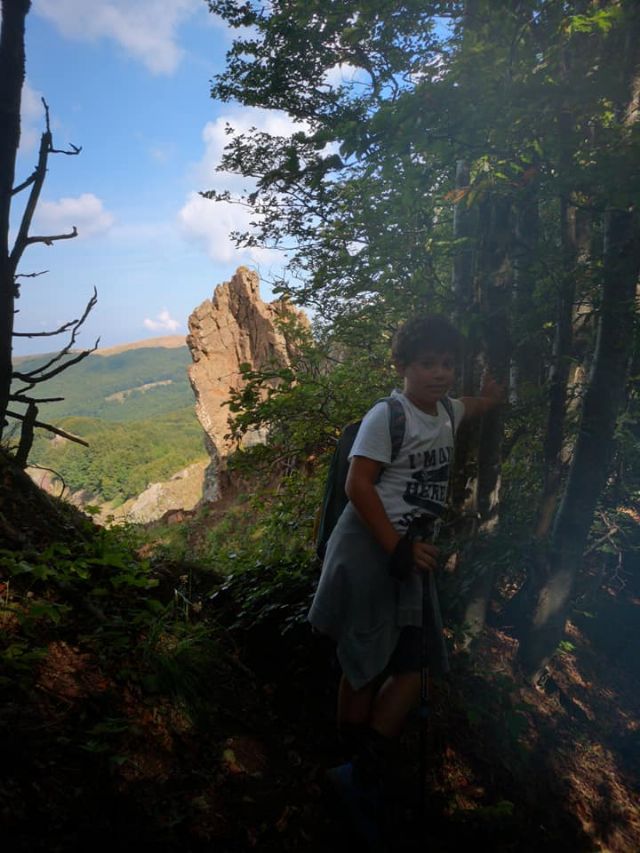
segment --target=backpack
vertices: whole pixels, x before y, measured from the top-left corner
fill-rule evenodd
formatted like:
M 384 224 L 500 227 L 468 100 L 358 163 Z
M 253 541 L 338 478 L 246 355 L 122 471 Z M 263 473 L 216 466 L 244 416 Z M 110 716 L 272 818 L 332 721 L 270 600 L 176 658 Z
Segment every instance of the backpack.
M 345 490 L 346 481 L 349 468 L 349 455 L 362 420 L 346 425 L 340 435 L 330 463 L 324 492 L 319 521 L 316 526 L 315 537 L 316 553 L 320 560 L 324 559 L 327 543 L 334 528 L 348 501 Z M 384 397 L 375 402 L 385 402 L 388 408 L 391 445 L 391 463 L 397 458 L 404 441 L 406 418 L 403 405 L 397 397 Z M 444 396 L 441 401 L 451 422 L 452 431 L 455 436 L 455 424 L 453 408 L 449 398 Z

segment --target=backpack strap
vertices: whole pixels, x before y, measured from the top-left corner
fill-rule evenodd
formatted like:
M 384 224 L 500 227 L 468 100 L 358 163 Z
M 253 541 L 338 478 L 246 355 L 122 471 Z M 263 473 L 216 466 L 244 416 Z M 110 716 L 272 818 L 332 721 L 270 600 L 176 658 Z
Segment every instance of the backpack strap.
M 327 476 L 321 509 L 314 525 L 314 538 L 318 555 L 322 560 L 329 537 L 337 521 L 348 501 L 344 490 L 349 464 L 349 454 L 362 421 L 348 424 L 342 432 L 336 446 Z M 375 402 L 386 402 L 389 416 L 389 429 L 391 441 L 391 462 L 397 458 L 404 440 L 406 424 L 406 417 L 402 403 L 396 397 L 385 397 Z
M 440 400 L 450 420 L 452 429 L 452 433 L 455 440 L 455 415 L 453 405 L 451 399 L 447 395 Z
M 389 424 L 389 428 L 391 443 L 391 462 L 395 461 L 398 456 L 402 446 L 404 439 L 406 427 L 406 417 L 403 405 L 397 397 L 391 396 L 380 398 L 377 402 L 384 402 L 388 405 Z

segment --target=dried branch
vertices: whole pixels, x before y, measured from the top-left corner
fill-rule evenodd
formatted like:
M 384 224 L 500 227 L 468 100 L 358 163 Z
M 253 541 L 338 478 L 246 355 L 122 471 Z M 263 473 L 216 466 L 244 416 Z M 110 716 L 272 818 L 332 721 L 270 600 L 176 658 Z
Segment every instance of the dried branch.
M 35 278 L 48 272 L 48 269 L 40 272 L 27 274 L 14 274 L 14 283 L 15 299 L 19 298 L 20 294 L 20 284 L 18 279 L 23 278 Z M 14 314 L 20 313 L 18 309 L 15 309 Z
M 16 279 L 21 278 L 35 278 L 48 273 L 48 270 L 43 270 L 43 271 L 32 273 L 27 274 L 21 273 L 23 274 L 17 274 L 13 277 Z
M 619 526 L 610 522 L 604 513 L 598 513 L 606 528 L 606 532 L 591 544 L 591 546 L 584 552 L 584 556 L 587 556 L 598 548 L 606 541 L 608 541 L 615 547 L 616 545 L 614 537 L 620 530 Z
M 47 117 L 47 129 L 41 136 L 38 161 L 30 182 L 31 188 L 13 248 L 10 254 L 10 273 L 15 276 L 19 261 L 27 245 L 28 234 L 46 175 L 49 150 L 51 146 L 51 134 L 48 119 L 48 110 L 45 103 L 45 109 Z
M 49 153 L 59 154 L 63 154 L 69 156 L 74 156 L 80 154 L 82 150 L 82 146 L 77 146 L 69 142 L 70 150 L 58 149 L 54 148 L 50 148 Z
M 88 442 L 77 436 L 46 423 L 35 420 L 34 422 L 34 426 L 54 433 L 68 440 L 82 445 L 86 447 L 90 446 Z M 7 410 L 6 415 L 20 421 L 25 421 L 25 415 Z
M 9 395 L 9 400 L 13 402 L 17 402 L 29 404 L 32 403 L 47 403 L 64 401 L 65 397 L 38 398 L 38 399 L 25 396 L 23 392 Z
M 43 243 L 46 245 L 51 246 L 56 241 L 72 239 L 78 236 L 77 228 L 74 225 L 71 232 L 64 234 L 27 237 L 24 241 L 24 248 L 29 245 L 36 243 Z
M 56 368 L 41 376 L 36 377 L 31 374 L 22 374 L 18 372 L 13 372 L 13 377 L 25 382 L 31 383 L 31 387 L 42 382 L 46 381 L 62 372 L 71 366 L 78 363 L 98 349 L 99 337 L 92 348 L 81 352 L 76 356 L 60 365 Z M 62 354 L 58 354 L 52 362 L 58 361 Z
M 34 332 L 30 333 L 22 332 L 13 332 L 13 337 L 26 337 L 30 338 L 37 337 L 44 337 L 55 336 L 69 330 L 79 320 L 75 319 L 64 324 L 59 329 L 46 332 Z
M 22 191 L 35 182 L 37 175 L 37 167 L 30 176 L 21 184 L 12 189 L 11 194 L 15 195 Z
M 47 161 L 50 153 L 63 153 L 73 155 L 78 154 L 81 149 L 76 146 L 71 146 L 71 150 L 67 151 L 58 150 L 53 147 L 52 136 L 50 125 L 49 108 L 44 98 L 42 98 L 45 113 L 46 129 L 41 136 L 37 165 L 32 174 L 20 187 L 15 189 L 13 193 L 30 186 L 31 189 L 20 224 L 15 242 L 9 258 L 10 274 L 15 278 L 17 267 L 24 251 L 28 245 L 41 242 L 51 246 L 56 240 L 70 239 L 78 235 L 75 226 L 70 234 L 29 237 L 29 231 L 47 172 Z
M 63 477 L 57 470 L 44 466 L 32 463 L 28 466 L 33 469 L 47 471 L 54 475 L 57 480 L 59 480 L 62 485 L 60 493 L 58 496 L 59 499 L 63 497 L 64 493 L 68 488 L 66 483 Z
M 29 383 L 28 385 L 22 388 L 15 392 L 15 394 L 21 395 L 26 394 L 32 390 L 35 386 L 35 384 L 33 383 Z M 13 375 L 12 373 L 12 377 L 13 379 Z
M 43 104 L 45 111 L 46 131 L 51 138 L 51 142 L 49 150 L 49 153 L 58 153 L 73 156 L 77 155 L 82 151 L 82 147 L 76 146 L 69 142 L 70 150 L 57 149 L 53 148 L 50 121 L 49 107 L 43 96 L 41 100 Z
M 70 352 L 76 340 L 78 331 L 97 302 L 97 289 L 94 287 L 92 296 L 88 302 L 81 317 L 70 324 L 72 328 L 71 336 L 66 346 L 51 359 L 43 365 L 25 374 L 17 372 L 13 372 L 13 377 L 28 383 L 39 383 L 57 374 L 69 366 L 78 362 L 97 349 L 99 338 L 92 349 L 83 351 L 76 357 L 67 361 L 53 372 L 44 373 L 51 367 L 58 362 L 66 355 Z

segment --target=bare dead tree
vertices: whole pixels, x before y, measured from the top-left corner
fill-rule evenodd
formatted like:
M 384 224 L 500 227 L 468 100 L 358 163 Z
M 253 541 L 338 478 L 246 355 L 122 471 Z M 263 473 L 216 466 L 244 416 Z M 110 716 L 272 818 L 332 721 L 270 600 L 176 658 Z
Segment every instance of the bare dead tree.
M 35 428 L 42 428 L 82 444 L 86 442 L 38 419 L 38 405 L 58 398 L 36 397 L 31 395 L 32 390 L 85 358 L 97 348 L 98 340 L 92 348 L 73 351 L 78 332 L 98 300 L 95 289 L 81 316 L 50 331 L 40 332 L 16 331 L 14 327 L 16 314 L 15 303 L 20 295 L 20 279 L 37 277 L 45 272 L 19 273 L 18 267 L 28 246 L 41 243 L 51 247 L 55 242 L 75 238 L 78 233 L 75 226 L 67 233 L 53 235 L 31 234 L 32 223 L 47 173 L 49 156 L 55 154 L 74 156 L 80 153 L 81 147 L 71 144 L 66 150 L 54 147 L 48 104 L 42 98 L 45 120 L 45 129 L 41 136 L 37 163 L 30 176 L 14 187 L 16 159 L 20 138 L 20 105 L 25 73 L 25 52 L 24 43 L 25 21 L 31 5 L 30 0 L 2 1 L 2 28 L 0 34 L 0 439 L 9 417 L 21 422 L 21 434 L 16 456 L 18 463 L 25 467 L 32 444 Z M 14 337 L 27 338 L 53 337 L 69 332 L 68 343 L 43 364 L 26 373 L 13 368 L 12 341 Z M 29 192 L 13 245 L 8 242 L 12 200 L 21 192 Z M 22 413 L 9 408 L 12 402 L 26 407 L 26 412 Z M 16 379 L 24 387 L 15 388 Z

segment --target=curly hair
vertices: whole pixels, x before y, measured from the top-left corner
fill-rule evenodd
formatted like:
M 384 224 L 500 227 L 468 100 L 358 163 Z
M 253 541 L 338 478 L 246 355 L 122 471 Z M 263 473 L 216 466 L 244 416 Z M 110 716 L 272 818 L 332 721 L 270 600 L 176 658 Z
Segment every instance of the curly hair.
M 460 360 L 464 343 L 464 337 L 452 324 L 447 318 L 439 315 L 428 315 L 414 318 L 406 322 L 396 330 L 392 343 L 392 356 L 396 364 L 406 365 L 416 360 L 426 352 L 432 352 L 440 354 L 448 353 L 454 356 L 456 363 Z

